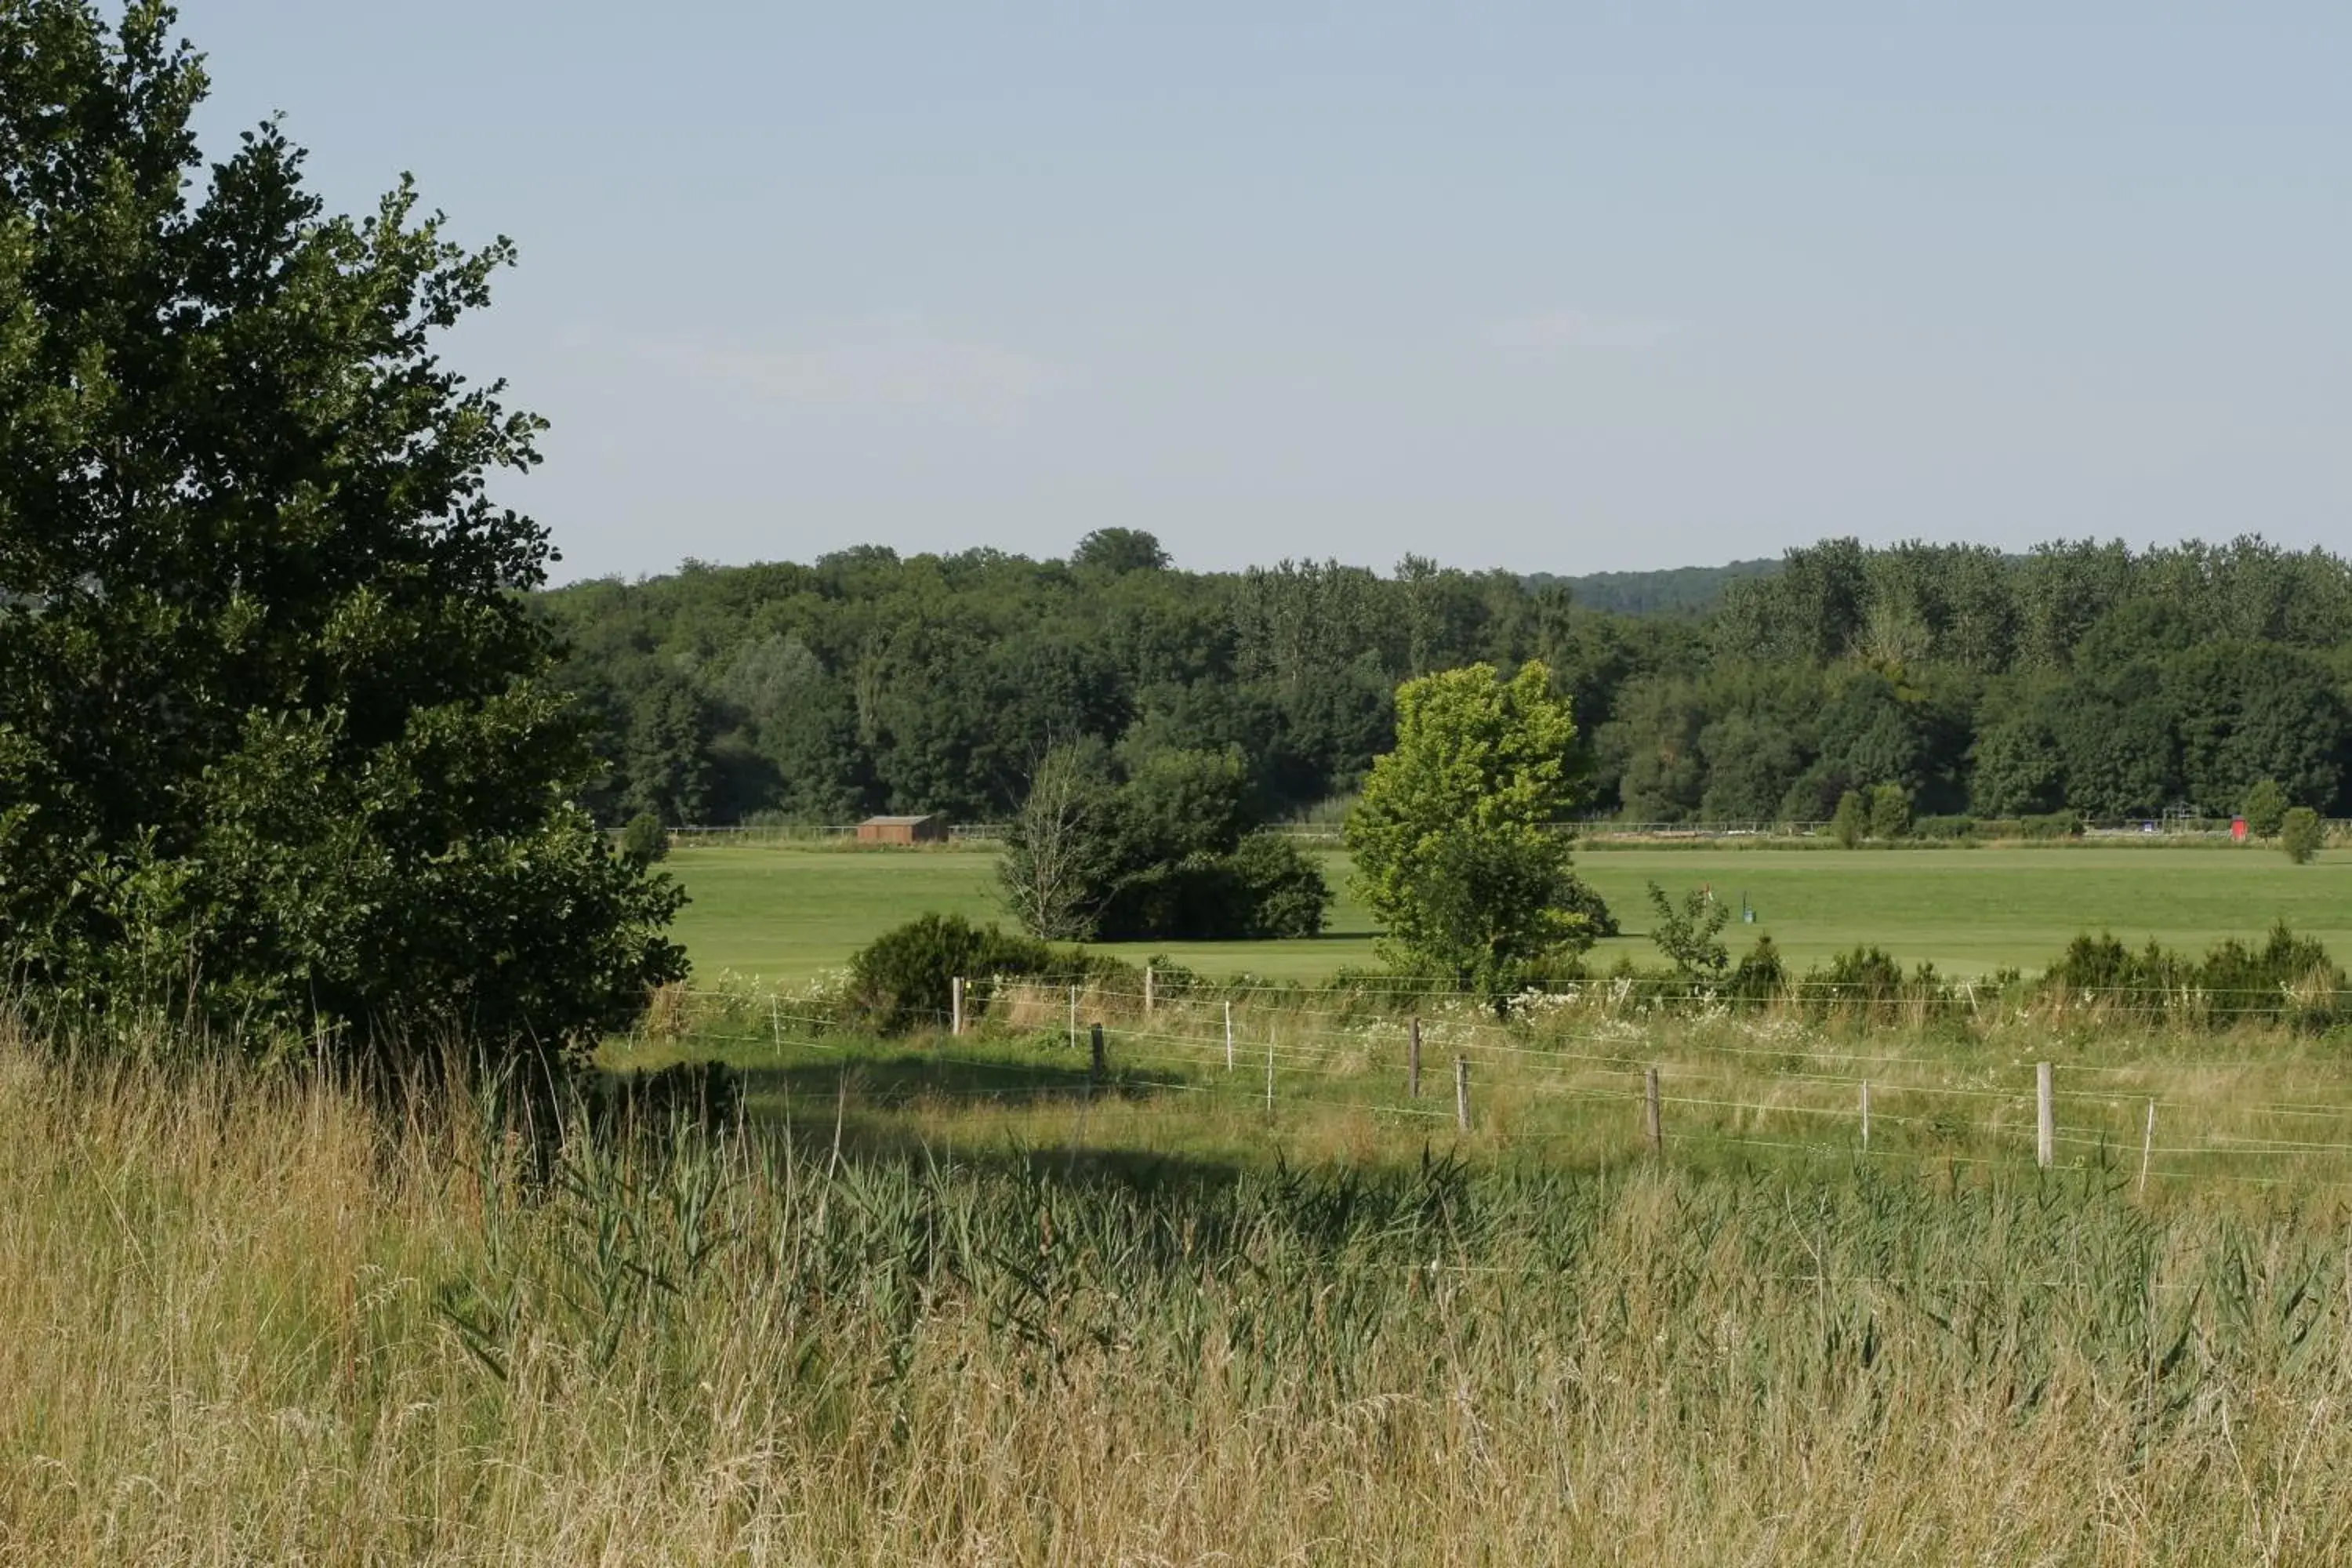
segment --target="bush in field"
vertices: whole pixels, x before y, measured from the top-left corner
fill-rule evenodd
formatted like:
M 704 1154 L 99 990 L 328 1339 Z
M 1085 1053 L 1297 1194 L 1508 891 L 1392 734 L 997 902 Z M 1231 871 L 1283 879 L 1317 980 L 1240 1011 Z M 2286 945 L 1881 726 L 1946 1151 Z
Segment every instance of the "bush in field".
M 1242 907 L 1242 925 L 1247 936 L 1270 938 L 1304 938 L 1321 933 L 1332 895 L 1328 884 L 1314 859 L 1289 839 L 1277 834 L 1257 833 L 1245 837 L 1227 859 Z
M 1729 965 L 1728 952 L 1719 935 L 1729 921 L 1730 908 L 1706 889 L 1689 889 L 1678 904 L 1654 881 L 1647 883 L 1647 893 L 1654 910 L 1652 939 L 1683 979 L 1705 981 L 1719 978 Z
M 626 860 L 639 866 L 650 866 L 666 858 L 669 852 L 669 837 L 659 818 L 650 812 L 641 812 L 629 819 L 623 828 L 620 837 L 620 852 Z
M 1097 747 L 1059 747 L 1042 763 L 1012 828 L 1000 875 L 1010 908 L 1032 934 L 1059 940 L 1236 939 L 1311 935 L 1320 931 L 1331 896 L 1314 861 L 1280 836 L 1252 831 L 1250 783 L 1238 751 L 1161 751 L 1129 766 L 1122 781 L 1107 750 Z
M 1822 1011 L 1857 1007 L 1868 1012 L 1899 1000 L 1905 994 L 1906 981 L 1901 963 L 1873 944 L 1832 956 L 1826 964 L 1809 970 L 1801 985 L 1806 1000 Z
M 1831 822 L 1831 833 L 1841 847 L 1851 849 L 1858 847 L 1869 832 L 1869 816 L 1867 804 L 1861 792 L 1849 790 L 1841 796 Z
M 2294 1017 L 2306 1023 L 2323 1022 L 2322 1013 L 2332 1017 L 2348 981 L 2320 942 L 2297 935 L 2282 921 L 2272 928 L 2261 946 L 2251 948 L 2231 937 L 2210 950 L 2198 972 L 2198 984 L 2208 993 L 2217 1014 L 2228 1017 L 2273 1018 Z
M 2316 811 L 2307 805 L 2290 808 L 2283 815 L 2279 835 L 2281 847 L 2295 865 L 2307 864 L 2315 857 L 2323 842 L 2324 827 Z
M 1900 784 L 1888 783 L 1873 786 L 1868 793 L 1867 807 L 1870 837 L 1885 842 L 1907 837 L 1911 824 L 1911 805 L 1909 795 Z
M 850 966 L 852 999 L 877 1029 L 894 1034 L 944 1024 L 950 1014 L 952 980 L 994 976 L 1042 976 L 1060 965 L 1054 949 L 1034 938 L 975 925 L 960 915 L 925 914 L 875 939 L 853 956 Z M 977 1012 L 984 1000 L 975 994 L 966 1004 Z
M 2254 948 L 2231 938 L 2217 943 L 2200 961 L 2168 950 L 2151 941 L 2142 950 L 2130 950 L 2110 933 L 2079 935 L 2042 976 L 2040 988 L 2118 1008 L 2223 1026 L 2241 1020 L 2284 1021 L 2302 1026 L 2324 1026 L 2338 1015 L 2347 979 L 2321 942 L 2296 935 L 2282 921 Z
M 2083 995 L 2130 996 L 2153 1002 L 2196 984 L 2197 966 L 2150 940 L 2144 950 L 2134 952 L 2109 932 L 2077 934 L 2061 958 L 2045 972 L 2044 982 Z
M 1912 833 L 1917 837 L 1940 841 L 1967 839 L 1975 836 L 1978 825 L 1975 819 L 1966 816 L 1919 816 L 1912 823 Z
M 1727 988 L 1732 995 L 1744 1002 L 1759 1004 L 1772 1000 L 1786 988 L 1788 978 L 1786 968 L 1775 944 L 1769 934 L 1759 935 L 1750 952 L 1743 956 L 1730 976 Z
M 2056 839 L 2080 837 L 2084 827 L 2083 819 L 2078 814 L 2063 811 L 2020 818 L 2019 830 L 2021 837 L 2030 839 Z
M 2292 803 L 2285 790 L 2275 779 L 2263 778 L 2249 790 L 2241 811 L 2252 836 L 2266 839 L 2279 837 Z
M 961 916 L 928 913 L 886 932 L 852 955 L 849 967 L 848 1003 L 868 1026 L 882 1033 L 898 1034 L 946 1026 L 951 1011 L 951 981 L 966 980 L 966 1014 L 975 1019 L 985 1013 L 991 999 L 990 981 L 1020 979 L 1056 985 L 1102 985 L 1131 994 L 1141 987 L 1141 974 L 1136 967 L 1109 955 L 1053 946 L 1026 935 L 974 924 Z

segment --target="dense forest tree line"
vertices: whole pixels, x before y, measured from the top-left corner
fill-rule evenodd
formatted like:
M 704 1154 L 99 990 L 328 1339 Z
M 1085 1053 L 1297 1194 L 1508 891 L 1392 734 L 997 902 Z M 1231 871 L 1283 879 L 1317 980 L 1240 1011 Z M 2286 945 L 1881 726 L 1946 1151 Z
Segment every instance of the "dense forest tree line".
M 1007 817 L 1050 749 L 1098 742 L 1127 773 L 1167 752 L 1238 754 L 1260 818 L 1351 792 L 1394 735 L 1393 692 L 1405 679 L 1474 663 L 1545 662 L 1589 749 L 1596 808 L 1640 820 L 1827 819 L 1848 791 L 1896 786 L 1916 812 L 2147 817 L 2178 805 L 2229 813 L 2263 779 L 2332 816 L 2352 810 L 2352 564 L 2323 552 L 2286 552 L 2255 539 L 2136 552 L 2119 543 L 2065 542 L 2013 557 L 1985 547 L 1829 542 L 1791 551 L 1773 572 L 1724 571 L 1712 605 L 1673 595 L 1672 613 L 1639 616 L 1583 604 L 1569 582 L 1451 570 L 1411 555 L 1387 574 L 1332 562 L 1289 562 L 1232 574 L 1176 571 L 1150 535 L 1115 528 L 1088 536 L 1066 560 L 1035 561 L 991 550 L 907 557 L 869 546 L 801 564 L 700 565 L 642 583 L 593 581 L 539 595 L 536 604 L 570 648 L 563 677 L 603 718 L 604 773 L 589 802 L 609 822 L 648 809 L 668 823 L 850 820 L 874 810 L 939 811 L 963 821 Z

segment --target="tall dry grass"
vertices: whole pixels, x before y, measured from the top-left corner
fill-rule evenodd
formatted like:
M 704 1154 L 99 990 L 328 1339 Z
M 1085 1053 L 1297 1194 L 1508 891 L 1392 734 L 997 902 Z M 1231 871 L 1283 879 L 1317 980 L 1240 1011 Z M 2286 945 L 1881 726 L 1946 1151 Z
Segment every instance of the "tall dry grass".
M 2312 1198 L 2178 1199 L 2147 1211 L 2091 1178 L 1889 1179 L 1874 1172 L 1575 1174 L 1526 1162 L 1388 1176 L 1259 1170 L 1127 1184 L 1015 1156 L 950 1164 L 688 1134 L 669 1145 L 572 1141 L 544 1172 L 466 1104 L 393 1121 L 319 1083 L 230 1068 L 63 1068 L 16 1045 L 0 1050 L 0 1560 L 30 1563 L 426 1563 L 2323 1562 L 2352 1558 L 2352 1291 L 2343 1207 Z

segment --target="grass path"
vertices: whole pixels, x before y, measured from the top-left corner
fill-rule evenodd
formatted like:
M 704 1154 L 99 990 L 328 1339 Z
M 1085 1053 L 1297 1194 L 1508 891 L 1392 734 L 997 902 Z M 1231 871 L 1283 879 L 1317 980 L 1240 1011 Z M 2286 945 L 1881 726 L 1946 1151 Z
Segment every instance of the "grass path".
M 1759 921 L 1728 932 L 1737 952 L 1753 933 L 1768 932 L 1800 966 L 1862 942 L 1876 943 L 1907 963 L 1928 959 L 1955 975 L 2044 964 L 2079 931 L 2108 929 L 2134 943 L 2152 936 L 2170 946 L 2200 949 L 2225 935 L 2254 935 L 2280 918 L 2327 942 L 2341 961 L 2352 962 L 2352 851 L 2334 850 L 2303 868 L 2268 849 L 1971 849 L 1903 851 L 1624 850 L 1587 853 L 1579 868 L 1616 910 L 1628 934 L 1600 948 L 1599 961 L 1651 960 L 1643 884 L 1654 879 L 1672 891 L 1704 882 L 1736 905 L 1744 893 Z M 843 963 L 856 947 L 894 924 L 930 910 L 1001 921 L 991 853 L 974 850 L 857 851 L 759 847 L 681 849 L 667 864 L 693 897 L 677 927 L 702 976 L 731 972 L 771 980 L 798 979 Z M 1374 962 L 1374 923 L 1348 892 L 1346 857 L 1327 855 L 1326 869 L 1340 896 L 1327 936 L 1301 942 L 1131 944 L 1115 949 L 1139 960 L 1161 952 L 1203 972 L 1311 980 Z

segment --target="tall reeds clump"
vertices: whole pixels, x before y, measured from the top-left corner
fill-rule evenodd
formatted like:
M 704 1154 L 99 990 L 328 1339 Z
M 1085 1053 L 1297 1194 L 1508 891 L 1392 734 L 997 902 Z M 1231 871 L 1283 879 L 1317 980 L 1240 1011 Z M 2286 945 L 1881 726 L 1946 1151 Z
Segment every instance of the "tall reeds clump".
M 1055 1152 L 1001 1151 L 976 1163 L 661 1121 L 535 1146 L 468 1101 L 390 1115 L 294 1074 L 68 1066 L 14 1046 L 0 1050 L 0 1560 L 25 1563 L 1465 1561 L 2262 1562 L 2325 1560 L 2346 1552 L 2352 1474 L 2352 1300 L 2341 1205 L 2319 1199 L 2140 1207 L 2092 1176 L 1936 1180 L 1762 1170 L 1591 1175 L 1530 1163 L 1475 1172 L 1439 1157 L 1405 1173 L 1161 1166 L 1145 1179 L 1093 1174 Z

